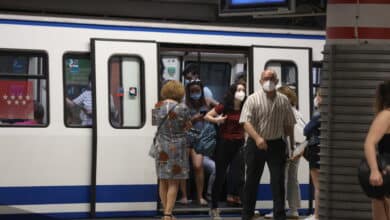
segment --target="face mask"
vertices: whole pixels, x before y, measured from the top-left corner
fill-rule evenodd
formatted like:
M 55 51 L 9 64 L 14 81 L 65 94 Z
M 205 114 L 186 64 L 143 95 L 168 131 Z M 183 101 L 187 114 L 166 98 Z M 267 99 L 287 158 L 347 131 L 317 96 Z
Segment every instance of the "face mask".
M 267 81 L 262 85 L 263 89 L 267 92 L 271 92 L 275 90 L 275 83 L 272 81 L 269 80 Z
M 184 82 L 185 87 L 190 81 L 191 80 L 185 79 Z
M 190 95 L 191 99 L 195 100 L 199 100 L 201 97 L 201 93 L 193 93 L 191 94 Z
M 240 100 L 238 101 L 243 101 L 245 97 L 245 92 L 243 91 L 238 91 L 236 92 L 235 93 L 235 99 Z
M 319 101 L 318 97 L 315 97 L 313 101 L 315 109 L 316 108 L 320 107 L 319 106 Z

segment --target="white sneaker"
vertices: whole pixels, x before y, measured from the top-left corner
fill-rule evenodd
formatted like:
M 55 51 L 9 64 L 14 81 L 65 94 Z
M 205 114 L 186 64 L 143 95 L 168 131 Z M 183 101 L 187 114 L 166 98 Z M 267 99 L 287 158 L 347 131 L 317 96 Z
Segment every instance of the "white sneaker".
M 299 219 L 299 215 L 298 211 L 296 211 L 288 210 L 286 213 L 286 217 L 290 219 Z
M 221 216 L 220 215 L 220 211 L 217 207 L 217 209 L 210 209 L 209 213 L 210 217 L 211 220 L 222 220 Z
M 304 219 L 305 220 L 319 220 L 317 217 L 316 219 L 314 215 L 310 215 L 310 216 Z
M 273 212 L 271 212 L 267 214 L 263 217 L 266 219 L 273 219 Z

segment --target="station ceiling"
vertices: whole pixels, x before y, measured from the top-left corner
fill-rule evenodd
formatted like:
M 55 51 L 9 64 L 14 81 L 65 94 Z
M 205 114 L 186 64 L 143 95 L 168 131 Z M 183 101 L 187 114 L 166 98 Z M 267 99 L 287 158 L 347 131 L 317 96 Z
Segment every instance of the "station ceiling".
M 220 0 L 109 0 L 33 0 L 0 0 L 0 12 L 36 14 L 37 15 L 73 16 L 128 20 L 132 19 L 169 22 L 174 22 L 198 24 L 207 24 L 254 27 L 297 28 L 301 29 L 324 30 L 325 26 L 326 0 L 296 0 L 296 12 L 292 14 L 280 15 L 270 15 L 257 17 L 249 16 L 220 16 L 218 8 Z

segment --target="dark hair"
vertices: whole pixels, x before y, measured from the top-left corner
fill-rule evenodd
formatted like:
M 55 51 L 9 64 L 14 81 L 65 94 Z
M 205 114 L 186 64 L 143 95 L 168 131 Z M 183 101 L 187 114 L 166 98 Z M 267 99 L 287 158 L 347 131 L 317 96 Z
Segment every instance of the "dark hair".
M 44 110 L 43 105 L 36 101 L 34 101 L 34 118 L 37 122 L 42 123 L 42 120 L 44 116 Z
M 234 111 L 234 105 L 235 93 L 237 89 L 238 85 L 243 85 L 246 89 L 246 83 L 242 82 L 243 81 L 238 81 L 230 86 L 226 93 L 224 97 L 224 110 L 225 112 L 229 112 Z M 241 110 L 246 99 L 246 96 L 245 98 L 241 103 L 240 110 Z
M 203 89 L 204 87 L 201 81 L 199 80 L 192 80 L 187 84 L 185 89 L 186 93 L 186 105 L 190 108 L 198 108 L 204 105 L 206 105 L 205 96 L 204 98 L 204 93 Z M 193 102 L 196 100 L 192 100 L 190 96 L 190 87 L 195 85 L 198 86 L 199 86 L 201 91 L 201 98 L 199 99 L 200 105 L 195 105 Z
M 194 63 L 191 63 L 187 65 L 186 66 L 182 73 L 184 77 L 188 75 L 190 73 L 194 75 L 197 75 L 199 79 L 200 75 L 199 67 L 198 65 Z
M 376 100 L 375 107 L 376 113 L 378 113 L 383 110 L 387 108 L 390 108 L 390 81 L 386 81 L 382 83 L 377 87 L 376 96 Z

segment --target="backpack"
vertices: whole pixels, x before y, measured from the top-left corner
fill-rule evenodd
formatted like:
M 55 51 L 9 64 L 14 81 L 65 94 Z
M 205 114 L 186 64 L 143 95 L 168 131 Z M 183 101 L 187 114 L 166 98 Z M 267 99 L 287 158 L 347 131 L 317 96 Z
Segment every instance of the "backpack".
M 194 150 L 199 154 L 201 154 L 207 156 L 211 156 L 214 152 L 216 147 L 217 139 L 217 132 L 215 128 L 215 125 L 209 122 L 205 122 L 205 124 L 203 128 L 200 132 L 199 137 L 197 141 L 194 145 Z

